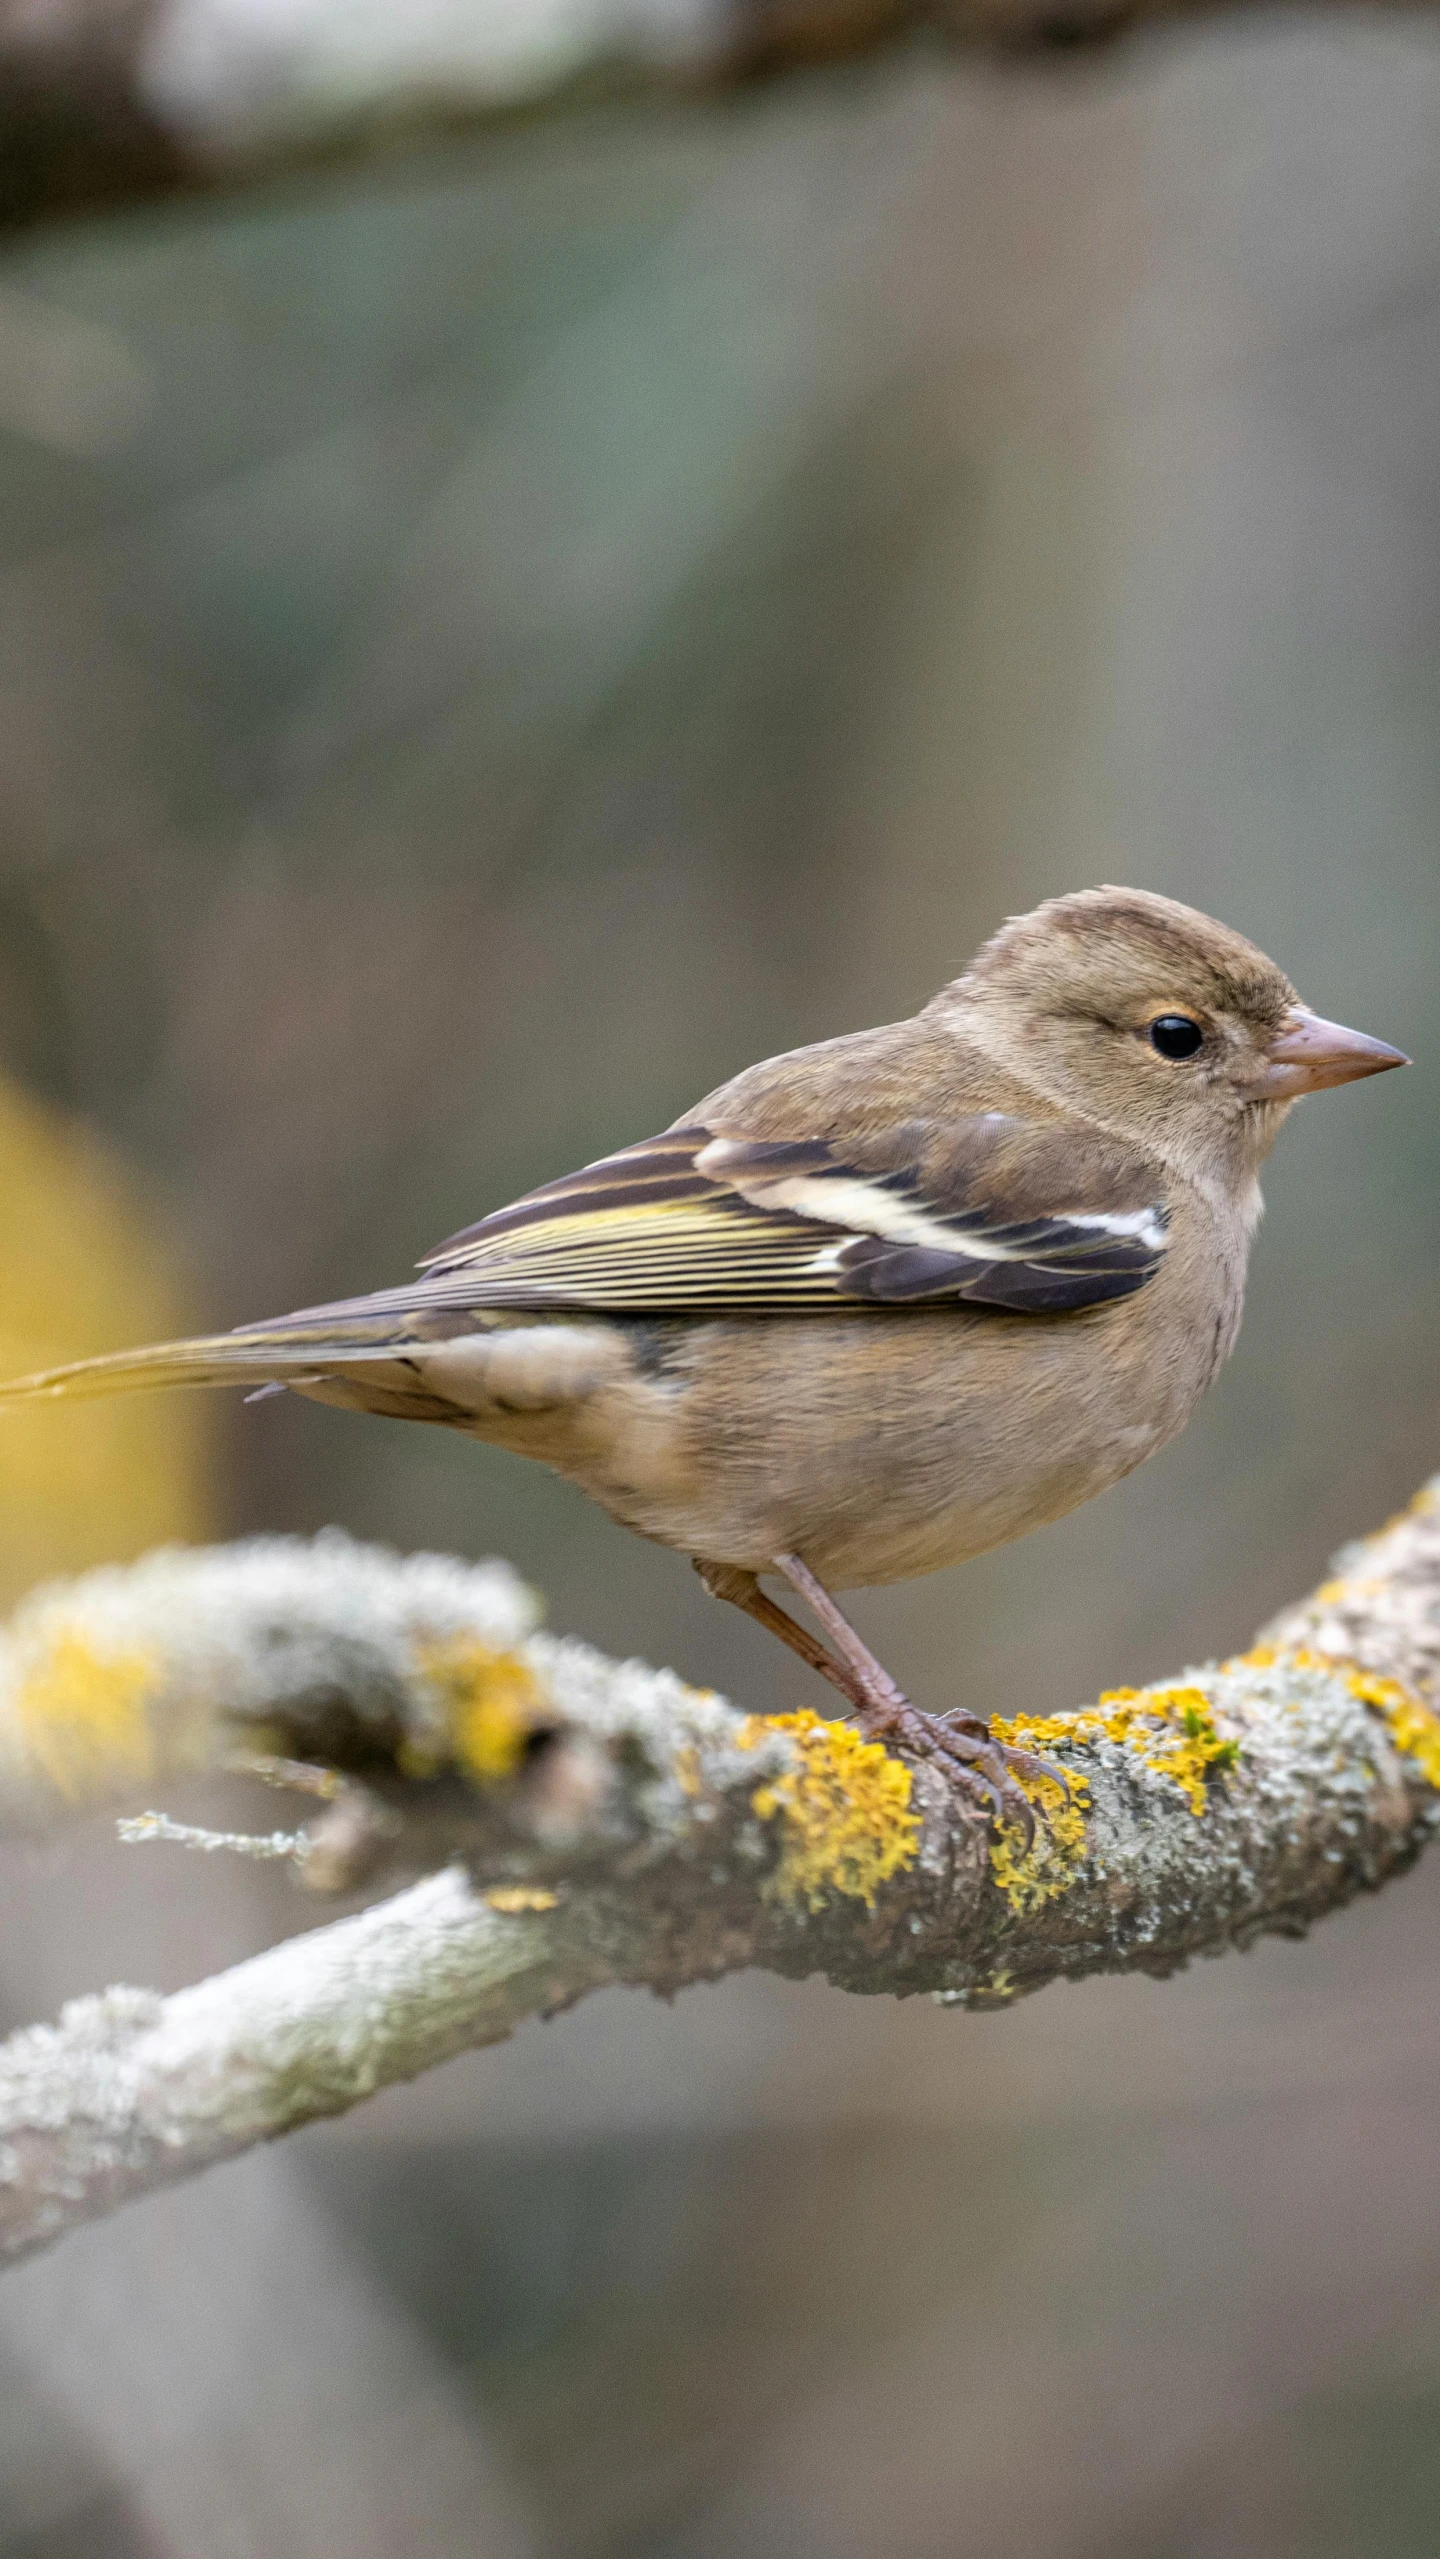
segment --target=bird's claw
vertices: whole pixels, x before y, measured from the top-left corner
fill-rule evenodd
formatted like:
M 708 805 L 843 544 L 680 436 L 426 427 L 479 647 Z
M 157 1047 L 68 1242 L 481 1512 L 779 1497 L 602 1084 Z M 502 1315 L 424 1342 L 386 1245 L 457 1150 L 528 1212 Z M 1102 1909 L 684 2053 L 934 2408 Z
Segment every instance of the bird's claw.
M 1019 1828 L 1027 1855 L 1036 1842 L 1036 1810 L 1019 1780 L 1054 1783 L 1068 1802 L 1072 1790 L 1063 1770 L 1038 1755 L 998 1739 L 982 1718 L 957 1710 L 935 1717 L 908 1706 L 903 1728 L 895 1735 L 919 1755 L 941 1762 L 954 1783 L 979 1803 L 987 1817 Z

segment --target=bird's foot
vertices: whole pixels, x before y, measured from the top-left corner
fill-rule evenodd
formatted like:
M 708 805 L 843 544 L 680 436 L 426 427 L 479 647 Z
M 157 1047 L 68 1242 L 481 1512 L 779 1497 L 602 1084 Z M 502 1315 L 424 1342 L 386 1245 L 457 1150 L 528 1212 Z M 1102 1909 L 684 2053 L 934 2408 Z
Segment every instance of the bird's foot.
M 819 1580 L 796 1554 L 776 1557 L 774 1566 L 817 1614 L 831 1641 L 827 1646 L 761 1592 L 754 1572 L 697 1559 L 695 1565 L 711 1594 L 735 1604 L 774 1633 L 840 1692 L 866 1737 L 939 1764 L 954 1788 L 990 1818 L 1019 1827 L 1028 1853 L 1035 1836 L 1035 1813 L 1021 1780 L 1054 1784 L 1067 1800 L 1071 1790 L 1064 1772 L 1046 1760 L 999 1740 L 981 1718 L 958 1710 L 934 1717 L 914 1707 L 852 1627 Z
M 992 1819 L 1019 1828 L 1027 1853 L 1034 1843 L 1036 1827 L 1035 1809 L 1020 1780 L 1053 1782 L 1068 1799 L 1069 1784 L 1062 1770 L 1040 1757 L 999 1740 L 982 1718 L 957 1710 L 937 1717 L 915 1707 L 896 1689 L 883 1699 L 855 1703 L 856 1720 L 874 1738 L 936 1763 L 953 1786 Z
M 955 1788 L 990 1817 L 1019 1827 L 1028 1853 L 1035 1836 L 1035 1812 L 1020 1780 L 1052 1782 L 1067 1800 L 1071 1790 L 1065 1774 L 1046 1760 L 997 1739 L 983 1719 L 960 1710 L 934 1717 L 914 1707 L 856 1632 L 823 1585 L 796 1553 L 777 1555 L 775 1565 L 821 1620 L 833 1650 L 817 1647 L 806 1653 L 847 1699 L 858 1724 L 871 1737 L 938 1764 Z M 768 1623 L 799 1651 L 815 1643 L 780 1610 L 746 1595 L 739 1602 Z M 721 1596 L 738 1596 L 724 1587 Z

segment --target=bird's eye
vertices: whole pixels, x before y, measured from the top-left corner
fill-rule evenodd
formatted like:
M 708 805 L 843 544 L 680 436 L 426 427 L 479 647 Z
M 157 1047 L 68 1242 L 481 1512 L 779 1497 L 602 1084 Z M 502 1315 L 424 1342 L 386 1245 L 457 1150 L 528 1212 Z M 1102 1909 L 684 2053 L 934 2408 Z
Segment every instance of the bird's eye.
M 1166 1013 L 1153 1020 L 1149 1026 L 1149 1038 L 1154 1049 L 1166 1059 L 1179 1062 L 1192 1058 L 1202 1045 L 1203 1034 L 1200 1026 L 1190 1017 L 1176 1013 Z

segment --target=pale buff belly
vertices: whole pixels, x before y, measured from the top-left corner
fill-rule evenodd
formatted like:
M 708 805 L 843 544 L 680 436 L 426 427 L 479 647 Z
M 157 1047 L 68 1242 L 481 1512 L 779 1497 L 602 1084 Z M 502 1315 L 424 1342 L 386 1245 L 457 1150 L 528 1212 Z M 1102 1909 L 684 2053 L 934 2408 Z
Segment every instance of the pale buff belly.
M 1233 1322 L 1166 1324 L 1163 1309 L 1132 1300 L 1078 1317 L 1049 1320 L 944 1313 L 617 1327 L 633 1348 L 621 1377 L 577 1410 L 502 1429 L 483 1422 L 478 1431 L 555 1465 L 627 1526 L 680 1551 L 761 1571 L 779 1551 L 797 1551 L 836 1588 L 904 1579 L 959 1562 L 1056 1518 L 1121 1478 L 1181 1428 L 1233 1335 Z

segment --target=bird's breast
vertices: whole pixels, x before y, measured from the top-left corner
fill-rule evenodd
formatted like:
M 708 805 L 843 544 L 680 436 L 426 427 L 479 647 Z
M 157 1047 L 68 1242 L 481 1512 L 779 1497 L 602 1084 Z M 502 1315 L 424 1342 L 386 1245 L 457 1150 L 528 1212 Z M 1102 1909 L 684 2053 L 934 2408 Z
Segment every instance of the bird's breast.
M 956 1309 L 616 1326 L 628 1348 L 604 1397 L 544 1452 L 629 1526 L 681 1550 L 761 1571 L 777 1551 L 796 1550 L 836 1587 L 902 1579 L 966 1559 L 1058 1517 L 1121 1478 L 1178 1432 L 1234 1340 L 1240 1301 L 1238 1278 L 1213 1254 L 1191 1273 L 1166 1271 L 1131 1299 L 1076 1315 L 1045 1319 Z
M 709 1320 L 588 1317 L 574 1328 L 573 1358 L 544 1362 L 544 1391 L 490 1402 L 466 1426 L 556 1466 L 629 1527 L 681 1551 L 762 1571 L 778 1551 L 797 1551 L 834 1587 L 898 1580 L 959 1562 L 1055 1519 L 1121 1478 L 1180 1430 L 1236 1338 L 1243 1285 L 1244 1241 L 1179 1219 L 1162 1270 L 1130 1298 L 1075 1314 L 1042 1318 L 961 1307 Z

